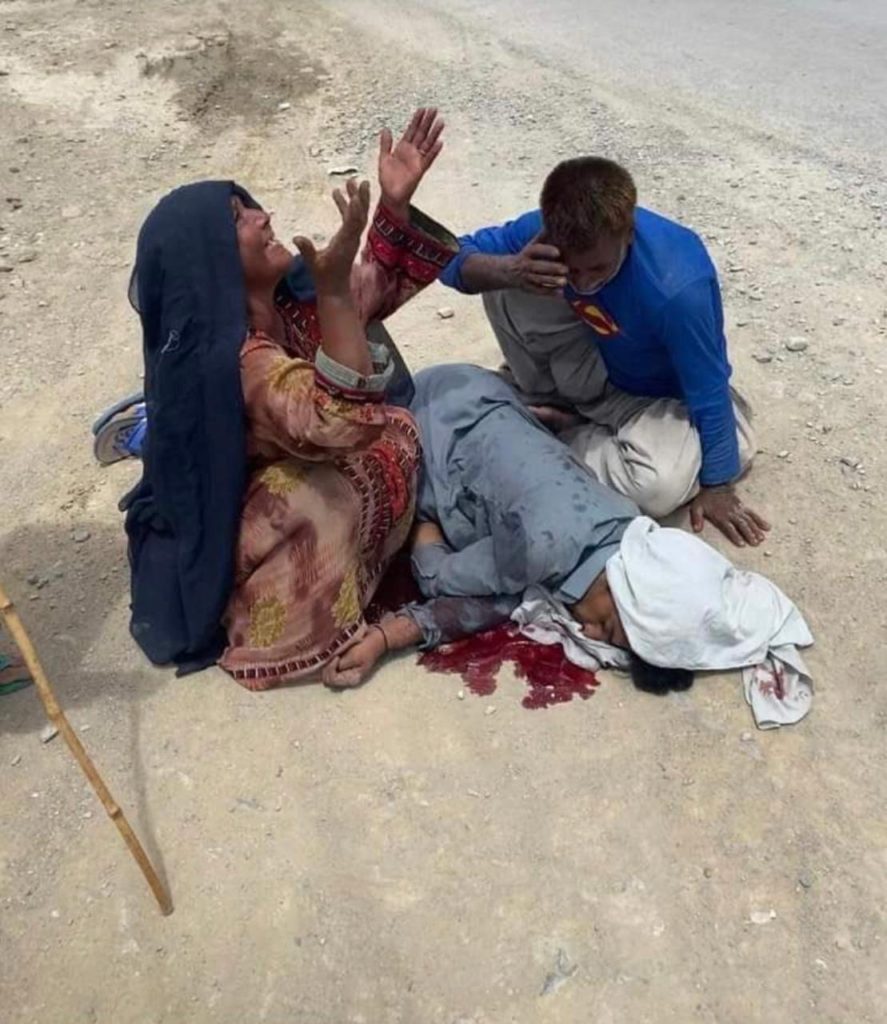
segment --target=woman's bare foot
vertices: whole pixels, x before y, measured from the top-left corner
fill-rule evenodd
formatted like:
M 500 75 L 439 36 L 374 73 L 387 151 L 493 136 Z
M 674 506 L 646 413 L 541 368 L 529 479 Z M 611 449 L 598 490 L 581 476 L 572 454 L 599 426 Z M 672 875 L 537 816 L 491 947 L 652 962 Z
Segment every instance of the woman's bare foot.
M 330 662 L 324 669 L 322 678 L 325 685 L 335 688 L 356 687 L 366 680 L 379 660 L 386 654 L 418 644 L 422 637 L 421 630 L 409 615 L 392 615 L 384 618 L 381 623 L 369 626 L 359 639 Z

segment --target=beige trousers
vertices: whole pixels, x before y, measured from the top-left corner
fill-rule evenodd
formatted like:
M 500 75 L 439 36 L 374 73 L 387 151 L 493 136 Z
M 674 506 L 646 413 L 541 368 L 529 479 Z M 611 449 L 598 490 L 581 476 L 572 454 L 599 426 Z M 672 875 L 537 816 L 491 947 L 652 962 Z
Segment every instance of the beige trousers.
M 691 422 L 686 406 L 679 399 L 646 397 L 627 394 L 609 383 L 593 330 L 581 321 L 563 300 L 510 290 L 486 293 L 483 297 L 485 309 L 506 361 L 502 371 L 529 404 L 545 404 L 575 409 L 587 422 L 563 432 L 562 438 L 600 481 L 633 500 L 643 512 L 657 519 L 668 515 L 698 493 L 702 454 L 698 432 Z M 734 407 L 742 471 L 750 465 L 756 449 L 747 403 L 734 392 Z

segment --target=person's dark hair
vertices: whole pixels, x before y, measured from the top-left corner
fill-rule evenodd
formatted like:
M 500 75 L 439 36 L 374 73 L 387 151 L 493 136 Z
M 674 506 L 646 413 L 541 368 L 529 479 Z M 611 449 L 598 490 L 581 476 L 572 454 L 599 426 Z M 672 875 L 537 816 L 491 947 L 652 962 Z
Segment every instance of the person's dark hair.
M 642 691 L 659 695 L 664 695 L 672 691 L 685 691 L 692 686 L 694 679 L 693 672 L 685 669 L 669 668 L 663 668 L 650 664 L 632 652 L 630 656 L 630 674 L 635 687 Z
M 615 162 L 599 157 L 578 157 L 561 162 L 550 172 L 543 185 L 540 200 L 546 240 L 563 251 L 584 251 L 593 246 L 601 236 L 619 237 L 628 234 L 633 226 L 637 194 L 635 185 L 629 172 Z

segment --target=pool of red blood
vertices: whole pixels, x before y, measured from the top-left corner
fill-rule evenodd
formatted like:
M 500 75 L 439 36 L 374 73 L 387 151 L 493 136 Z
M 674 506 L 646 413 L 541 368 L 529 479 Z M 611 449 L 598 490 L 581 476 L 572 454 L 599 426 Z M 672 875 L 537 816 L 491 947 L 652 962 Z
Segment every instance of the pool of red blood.
M 560 644 L 543 645 L 520 634 L 512 624 L 504 624 L 496 628 L 423 653 L 418 662 L 428 670 L 460 674 L 469 690 L 480 696 L 492 694 L 496 688 L 496 674 L 505 662 L 513 663 L 516 676 L 527 683 L 528 692 L 522 699 L 522 706 L 529 709 L 539 709 L 571 701 L 575 696 L 585 700 L 592 696 L 599 682 L 594 674 L 575 665 L 567 659 Z
M 585 700 L 592 696 L 599 682 L 594 673 L 576 666 L 567 659 L 560 645 L 543 645 L 520 634 L 513 624 L 508 623 L 491 630 L 471 636 L 423 653 L 418 663 L 429 670 L 460 675 L 471 692 L 479 696 L 488 696 L 496 690 L 496 675 L 505 662 L 513 663 L 516 677 L 526 682 L 528 691 L 522 700 L 522 706 L 529 709 L 538 709 L 569 702 L 575 697 Z M 378 621 L 385 612 L 394 610 L 411 601 L 421 599 L 410 569 L 409 558 L 402 555 L 397 558 L 380 584 L 374 599 L 367 611 L 368 621 Z

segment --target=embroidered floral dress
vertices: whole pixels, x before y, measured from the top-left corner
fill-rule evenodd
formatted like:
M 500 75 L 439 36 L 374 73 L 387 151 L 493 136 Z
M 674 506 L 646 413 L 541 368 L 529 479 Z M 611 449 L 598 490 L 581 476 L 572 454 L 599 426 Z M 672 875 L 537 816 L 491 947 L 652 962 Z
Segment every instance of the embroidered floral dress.
M 409 411 L 384 404 L 384 392 L 394 367 L 384 346 L 371 346 L 375 374 L 365 378 L 328 358 L 322 350 L 315 301 L 280 301 L 287 337 L 285 348 L 261 332 L 250 332 L 241 351 L 241 376 L 246 408 L 251 475 L 245 499 L 236 556 L 235 586 L 225 618 L 229 644 L 219 664 L 244 686 L 256 690 L 314 674 L 342 649 L 363 625 L 363 613 L 393 555 L 405 544 L 413 519 L 420 450 L 418 432 Z M 363 323 L 387 316 L 438 276 L 458 246 L 447 232 L 415 210 L 408 225 L 396 219 L 380 205 L 374 216 L 360 264 L 353 271 L 352 290 Z

